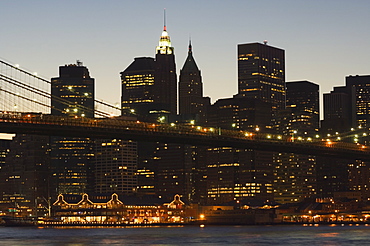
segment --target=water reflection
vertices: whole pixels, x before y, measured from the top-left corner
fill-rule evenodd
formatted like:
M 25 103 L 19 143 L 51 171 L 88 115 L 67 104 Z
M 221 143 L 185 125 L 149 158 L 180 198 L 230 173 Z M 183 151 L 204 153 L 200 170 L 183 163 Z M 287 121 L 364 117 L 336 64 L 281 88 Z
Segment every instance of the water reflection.
M 74 227 L 52 228 L 14 228 L 0 227 L 0 245 L 71 245 L 75 246 L 96 245 L 184 245 L 188 244 L 195 245 L 305 245 L 367 245 L 370 240 L 370 227 L 355 224 L 352 226 L 322 226 L 287 226 L 206 226 L 202 228 L 198 226 L 166 227 L 142 227 L 110 228 L 82 227 L 78 228 Z

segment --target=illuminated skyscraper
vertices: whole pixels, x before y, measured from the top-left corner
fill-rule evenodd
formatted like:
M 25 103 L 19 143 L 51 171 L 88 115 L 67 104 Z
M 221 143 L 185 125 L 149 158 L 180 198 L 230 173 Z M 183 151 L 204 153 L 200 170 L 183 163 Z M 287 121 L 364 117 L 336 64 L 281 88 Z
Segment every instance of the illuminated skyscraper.
M 127 195 L 135 193 L 137 186 L 137 179 L 136 175 L 137 167 L 137 142 L 117 139 L 102 139 L 100 140 L 96 140 L 95 155 L 95 192 L 100 193 L 110 193 L 114 192 Z
M 154 79 L 155 63 L 154 58 L 148 57 L 135 58 L 135 60 L 121 73 L 122 89 L 122 115 L 129 113 L 134 113 L 140 117 L 144 117 L 151 111 L 155 109 L 154 104 Z
M 285 84 L 285 54 L 284 50 L 270 46 L 265 41 L 265 44 L 256 43 L 240 44 L 238 46 L 238 94 L 244 97 L 255 98 L 265 102 L 271 103 L 273 114 L 277 111 L 285 108 L 286 93 Z
M 356 123 L 355 127 L 370 127 L 370 75 L 365 75 L 361 76 L 357 75 L 355 76 L 346 76 L 346 86 L 349 93 L 351 97 L 351 101 L 355 104 L 354 111 L 355 109 L 354 116 L 355 114 Z M 351 90 L 352 88 L 355 94 L 350 94 Z
M 321 124 L 321 131 L 325 133 L 335 134 L 337 132 L 345 132 L 355 126 L 356 117 L 354 116 L 355 111 L 354 109 L 355 105 L 352 101 L 354 91 L 352 87 L 350 91 L 344 86 L 340 87 L 334 87 L 332 91 L 328 93 L 323 94 L 324 104 L 324 119 Z
M 7 209 L 14 206 L 19 208 L 26 207 L 33 209 L 29 214 L 37 215 L 37 204 L 39 203 L 45 206 L 48 198 L 49 171 L 48 171 L 50 159 L 49 158 L 49 137 L 45 136 L 22 134 L 17 134 L 10 143 L 8 150 L 6 152 L 5 163 L 0 170 L 0 206 L 5 205 Z M 3 151 L 1 155 L 5 154 Z
M 155 65 L 154 88 L 154 101 L 157 107 L 157 111 L 162 111 L 165 113 L 177 114 L 177 80 L 175 58 L 174 51 L 174 47 L 171 46 L 171 42 L 165 24 L 160 39 L 159 44 L 156 48 Z
M 307 134 L 312 136 L 318 132 L 319 126 L 319 85 L 313 83 L 308 81 L 295 81 L 286 83 L 287 90 L 286 95 L 287 102 L 286 103 L 287 109 L 287 113 L 290 117 L 289 121 L 285 127 L 286 132 L 283 133 L 287 134 L 292 134 L 294 130 L 302 134 Z
M 313 197 L 316 193 L 316 157 L 314 156 L 291 153 L 274 153 L 274 185 L 275 201 L 282 203 L 301 202 L 304 198 Z M 287 89 L 287 108 L 278 114 L 279 118 L 280 133 L 285 135 L 292 136 L 293 140 L 299 136 L 304 137 L 313 136 L 317 133 L 319 125 L 319 86 L 309 81 L 298 81 L 286 83 Z
M 122 89 L 122 114 L 131 113 L 137 116 L 139 120 L 157 121 L 161 118 L 161 122 L 167 122 L 170 114 L 177 115 L 177 78 L 174 51 L 165 24 L 157 48 L 155 58 L 145 57 L 135 58 L 134 62 L 121 73 Z M 140 142 L 137 145 L 137 175 L 138 181 L 137 192 L 143 194 L 154 194 L 155 190 L 155 171 L 157 170 L 153 163 L 154 157 L 154 153 L 158 147 L 156 143 Z
M 94 79 L 90 77 L 88 69 L 84 66 L 78 60 L 76 64 L 67 65 L 59 67 L 59 77 L 51 79 L 51 88 L 52 100 L 51 102 L 53 115 L 65 115 L 81 117 L 94 117 L 94 102 L 95 96 L 94 83 L 95 83 Z
M 93 149 L 93 140 L 86 138 L 51 137 L 51 170 L 53 177 L 51 184 L 52 186 L 53 196 L 60 193 L 69 194 L 80 194 L 93 190 L 93 162 L 94 158 Z M 88 69 L 79 62 L 77 64 L 63 66 L 59 67 L 59 77 L 51 79 L 52 93 L 52 99 L 51 104 L 53 109 L 51 114 L 58 115 L 67 115 L 73 117 L 94 117 L 94 79 L 90 77 Z

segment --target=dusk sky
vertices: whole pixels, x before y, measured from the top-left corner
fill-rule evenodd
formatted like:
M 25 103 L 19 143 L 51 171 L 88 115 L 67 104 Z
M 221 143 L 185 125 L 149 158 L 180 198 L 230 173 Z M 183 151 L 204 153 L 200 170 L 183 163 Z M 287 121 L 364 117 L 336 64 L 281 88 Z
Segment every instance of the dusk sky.
M 1 37 L 0 42 L 0 58 L 13 64 L 17 64 L 31 72 L 35 72 L 47 79 L 58 76 L 58 66 L 75 63 L 79 59 L 89 70 L 96 83 L 96 98 L 112 103 L 119 103 L 121 94 L 120 73 L 137 57 L 145 56 L 153 58 L 163 27 L 163 9 L 166 8 L 167 18 L 167 27 L 175 52 L 178 76 L 187 55 L 188 42 L 191 35 L 194 57 L 202 73 L 205 96 L 210 96 L 213 102 L 220 98 L 232 97 L 237 91 L 237 44 L 268 41 L 269 45 L 284 49 L 286 57 L 286 81 L 308 80 L 319 84 L 321 93 L 329 92 L 335 86 L 344 85 L 345 75 L 370 75 L 370 0 L 272 0 L 188 1 L 164 1 L 142 0 L 135 1 L 113 0 L 65 0 L 61 1 L 47 0 L 2 0 L 0 4 Z

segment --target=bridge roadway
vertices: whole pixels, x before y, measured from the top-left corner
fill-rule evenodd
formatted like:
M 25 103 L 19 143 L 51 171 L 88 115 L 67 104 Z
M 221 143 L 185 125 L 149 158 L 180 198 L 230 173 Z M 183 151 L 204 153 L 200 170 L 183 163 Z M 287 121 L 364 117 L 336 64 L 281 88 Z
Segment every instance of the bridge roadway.
M 244 149 L 252 149 L 256 150 L 303 154 L 322 156 L 330 156 L 348 159 L 357 159 L 370 161 L 370 155 L 369 146 L 352 143 L 330 141 L 314 140 L 309 139 L 292 141 L 290 137 L 261 133 L 227 130 L 215 128 L 206 128 L 198 126 L 167 124 L 156 124 L 116 118 L 97 118 L 93 119 L 89 118 L 76 118 L 43 114 L 7 112 L 0 112 L 0 133 L 29 134 L 72 137 L 83 137 L 103 139 L 115 138 L 138 141 L 152 141 L 156 142 L 200 145 L 212 147 L 232 147 Z

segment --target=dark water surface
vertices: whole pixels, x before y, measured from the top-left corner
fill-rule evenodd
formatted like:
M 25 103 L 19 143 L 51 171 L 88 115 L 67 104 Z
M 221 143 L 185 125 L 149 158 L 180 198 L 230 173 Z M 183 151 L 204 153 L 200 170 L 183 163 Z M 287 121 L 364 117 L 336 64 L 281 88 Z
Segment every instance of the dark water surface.
M 286 225 L 275 225 L 273 226 L 206 226 L 203 228 L 196 226 L 174 227 L 139 227 L 117 228 L 52 228 L 0 227 L 0 245 L 67 245 L 74 246 L 97 245 L 312 245 L 370 245 L 370 226 L 361 225 L 357 226 L 342 225 L 332 226 L 322 225 L 318 226 Z

